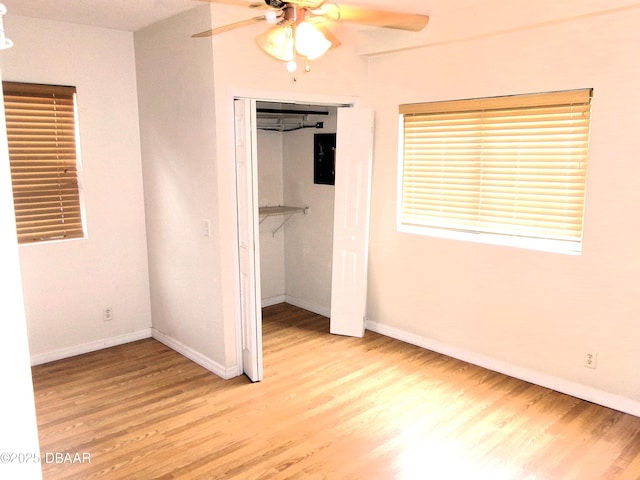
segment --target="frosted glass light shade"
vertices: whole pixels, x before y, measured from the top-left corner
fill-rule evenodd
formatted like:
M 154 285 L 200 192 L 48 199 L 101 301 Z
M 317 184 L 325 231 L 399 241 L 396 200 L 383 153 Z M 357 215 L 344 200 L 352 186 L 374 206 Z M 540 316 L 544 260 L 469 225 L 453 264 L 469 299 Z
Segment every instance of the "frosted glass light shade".
M 275 25 L 263 33 L 256 37 L 256 42 L 260 48 L 270 55 L 277 59 L 287 62 L 294 61 L 296 52 L 310 60 L 316 59 L 323 55 L 333 44 L 322 33 L 309 23 L 303 21 L 295 27 L 295 39 L 293 33 L 293 25 L 290 23 Z
M 306 57 L 310 60 L 316 59 L 323 55 L 331 46 L 332 44 L 322 33 L 309 23 L 305 22 L 301 22 L 296 29 L 296 49 L 299 54 Z
M 260 48 L 270 55 L 280 60 L 287 62 L 294 60 L 294 46 L 293 29 L 288 23 L 287 25 L 275 25 L 263 33 L 256 37 L 256 42 Z

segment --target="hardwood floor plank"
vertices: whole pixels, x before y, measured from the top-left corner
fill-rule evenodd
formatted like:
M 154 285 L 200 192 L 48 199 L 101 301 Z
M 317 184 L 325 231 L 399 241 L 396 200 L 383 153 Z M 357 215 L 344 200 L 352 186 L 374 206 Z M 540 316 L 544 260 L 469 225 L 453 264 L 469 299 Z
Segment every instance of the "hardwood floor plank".
M 32 368 L 41 452 L 90 452 L 91 463 L 42 463 L 44 480 L 139 479 L 403 479 L 544 480 L 567 479 L 594 480 L 640 480 L 640 419 L 370 332 L 360 339 L 329 335 L 328 318 L 282 303 L 263 310 L 263 330 L 265 381 L 253 385 L 245 376 L 224 381 L 156 341 L 148 339 Z

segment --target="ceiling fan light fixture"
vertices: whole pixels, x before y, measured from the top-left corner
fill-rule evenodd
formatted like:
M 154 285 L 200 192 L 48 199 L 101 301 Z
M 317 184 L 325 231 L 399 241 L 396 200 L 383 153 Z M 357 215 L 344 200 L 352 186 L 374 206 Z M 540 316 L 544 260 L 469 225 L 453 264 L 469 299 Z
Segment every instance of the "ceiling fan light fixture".
M 296 36 L 295 43 L 296 51 L 301 55 L 306 57 L 310 60 L 314 60 L 326 53 L 333 44 L 325 37 L 326 36 L 310 23 L 303 21 L 296 26 Z
M 265 14 L 235 22 L 192 35 L 197 38 L 206 37 L 223 33 L 231 30 L 260 22 L 265 22 L 273 26 L 256 38 L 257 45 L 269 55 L 288 64 L 287 69 L 295 71 L 298 56 L 305 58 L 305 71 L 310 71 L 310 62 L 320 57 L 330 49 L 338 47 L 342 44 L 326 27 L 328 21 L 342 21 L 374 27 L 416 32 L 422 30 L 427 24 L 429 19 L 428 15 L 396 12 L 361 6 L 345 4 L 337 4 L 332 0 L 253 0 L 252 4 L 244 0 L 201 0 L 216 3 L 240 4 L 254 8 L 263 8 L 267 10 Z M 7 40 L 1 43 L 11 43 Z
M 293 30 L 290 24 L 283 25 L 279 24 L 272 27 L 262 34 L 256 37 L 256 42 L 260 48 L 268 54 L 279 60 L 287 62 L 293 61 L 295 57 L 294 48 L 294 43 Z
M 256 43 L 264 52 L 277 59 L 286 62 L 288 71 L 295 72 L 297 68 L 296 59 L 297 54 L 306 58 L 307 62 L 318 58 L 328 51 L 333 43 L 319 30 L 311 23 L 304 21 L 298 23 L 294 20 L 289 19 L 282 21 L 256 37 Z

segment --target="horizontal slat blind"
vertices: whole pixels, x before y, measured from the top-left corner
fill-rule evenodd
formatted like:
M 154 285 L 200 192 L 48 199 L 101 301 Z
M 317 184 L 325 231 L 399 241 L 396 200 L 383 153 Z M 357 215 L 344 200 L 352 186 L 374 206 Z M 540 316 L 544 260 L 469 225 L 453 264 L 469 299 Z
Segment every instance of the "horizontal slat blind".
M 75 130 L 75 88 L 10 82 L 3 82 L 5 112 L 18 237 L 19 243 L 25 243 L 57 239 L 78 238 L 84 236 L 78 180 Z
M 404 129 L 401 223 L 409 225 L 575 242 L 581 242 L 588 152 L 591 89 L 577 91 L 400 106 Z

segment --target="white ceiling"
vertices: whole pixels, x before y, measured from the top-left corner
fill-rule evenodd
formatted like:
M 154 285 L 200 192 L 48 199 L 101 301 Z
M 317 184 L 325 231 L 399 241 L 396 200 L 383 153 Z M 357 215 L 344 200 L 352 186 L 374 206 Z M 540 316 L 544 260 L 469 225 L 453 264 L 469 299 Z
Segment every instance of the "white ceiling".
M 135 31 L 158 21 L 202 4 L 202 2 L 195 0 L 1 0 L 7 8 L 7 19 L 12 15 L 18 15 L 101 27 L 120 30 Z
M 16 15 L 48 19 L 128 31 L 135 31 L 158 21 L 202 4 L 205 0 L 0 0 L 8 8 L 7 16 Z M 431 14 L 444 8 L 457 8 L 488 1 L 487 0 L 351 0 L 347 3 L 370 6 L 379 9 L 425 14 Z M 245 1 L 249 4 L 252 0 L 231 0 L 232 4 Z M 248 17 L 255 15 L 247 8 Z M 225 0 L 218 0 L 224 4 Z M 244 9 L 242 5 L 237 9 Z

